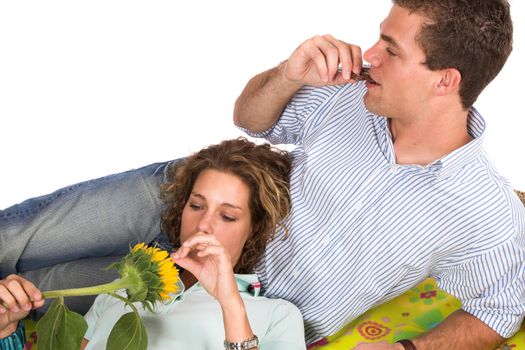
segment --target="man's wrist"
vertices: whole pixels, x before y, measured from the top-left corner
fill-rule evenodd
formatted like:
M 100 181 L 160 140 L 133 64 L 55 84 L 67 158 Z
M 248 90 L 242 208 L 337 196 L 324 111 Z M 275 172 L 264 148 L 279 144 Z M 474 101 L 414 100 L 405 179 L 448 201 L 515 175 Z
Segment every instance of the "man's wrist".
M 277 75 L 279 76 L 280 86 L 285 86 L 294 91 L 296 91 L 300 89 L 304 84 L 301 82 L 289 79 L 286 73 L 288 61 L 288 59 L 279 63 L 279 64 L 276 68 Z

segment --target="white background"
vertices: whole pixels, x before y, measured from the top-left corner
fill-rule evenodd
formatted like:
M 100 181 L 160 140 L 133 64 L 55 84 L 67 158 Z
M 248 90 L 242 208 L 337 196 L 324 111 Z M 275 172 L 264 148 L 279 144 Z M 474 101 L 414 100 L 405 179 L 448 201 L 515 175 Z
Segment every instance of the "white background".
M 387 15 L 391 3 L 387 0 L 351 1 L 346 0 L 316 1 L 309 0 L 221 1 L 206 0 L 178 1 L 49 0 L 45 1 L 0 1 L 0 209 L 29 197 L 40 195 L 69 184 L 188 154 L 206 145 L 243 134 L 231 124 L 234 101 L 250 77 L 282 61 L 304 40 L 314 35 L 328 33 L 366 49 L 376 41 L 381 20 Z M 476 105 L 488 121 L 486 149 L 503 174 L 509 178 L 515 188 L 525 190 L 525 116 L 523 109 L 525 70 L 519 62 L 525 62 L 525 1 L 511 0 L 515 28 L 514 51 L 500 75 L 484 92 Z

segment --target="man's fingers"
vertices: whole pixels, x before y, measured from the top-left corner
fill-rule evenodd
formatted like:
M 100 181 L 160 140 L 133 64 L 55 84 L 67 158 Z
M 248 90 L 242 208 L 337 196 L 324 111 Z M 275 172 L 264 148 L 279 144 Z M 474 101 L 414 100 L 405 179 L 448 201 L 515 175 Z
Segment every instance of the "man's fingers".
M 352 68 L 353 62 L 353 58 L 351 49 L 351 45 L 348 44 L 335 38 L 331 35 L 328 34 L 323 36 L 329 42 L 336 48 L 337 52 L 337 68 L 341 67 L 341 72 L 342 78 L 349 81 L 351 76 L 350 72 Z M 332 77 L 332 81 L 337 73 L 337 72 L 337 70 Z
M 363 63 L 362 56 L 362 51 L 360 47 L 359 46 L 351 45 L 350 48 L 352 52 L 353 61 L 352 62 L 352 69 L 351 67 L 352 72 L 353 72 L 358 75 L 360 74 Z
M 324 83 L 328 83 L 330 79 L 328 67 L 325 55 L 319 47 L 314 45 L 311 43 L 303 48 L 304 52 L 307 57 L 313 64 L 320 78 Z
M 334 44 L 335 39 L 328 35 L 323 36 L 317 36 L 312 39 L 315 44 L 323 54 L 328 72 L 328 77 L 329 81 L 333 80 L 335 76 L 338 72 L 339 62 L 339 47 Z M 330 38 L 331 40 L 326 39 Z

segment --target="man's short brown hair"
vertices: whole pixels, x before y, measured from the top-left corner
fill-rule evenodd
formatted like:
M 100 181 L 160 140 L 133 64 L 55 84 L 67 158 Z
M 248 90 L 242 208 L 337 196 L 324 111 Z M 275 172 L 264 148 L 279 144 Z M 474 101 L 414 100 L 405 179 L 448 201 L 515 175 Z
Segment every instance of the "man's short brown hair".
M 459 91 L 462 105 L 466 109 L 470 108 L 484 88 L 492 81 L 501 70 L 512 50 L 512 41 L 513 27 L 510 12 L 510 4 L 505 0 L 393 0 L 394 5 L 399 6 L 419 15 L 426 17 L 430 21 L 423 26 L 417 39 L 426 57 L 425 63 L 430 70 L 438 70 L 448 68 L 457 68 L 461 73 L 462 77 Z

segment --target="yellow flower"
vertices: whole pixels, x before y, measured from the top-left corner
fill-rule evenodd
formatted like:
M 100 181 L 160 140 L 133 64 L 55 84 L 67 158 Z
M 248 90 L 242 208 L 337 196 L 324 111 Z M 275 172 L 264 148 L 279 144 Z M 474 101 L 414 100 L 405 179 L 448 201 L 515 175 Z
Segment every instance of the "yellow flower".
M 80 295 L 89 295 L 105 293 L 113 293 L 117 290 L 122 289 L 126 289 L 128 302 L 141 302 L 147 309 L 152 310 L 152 306 L 156 302 L 170 299 L 170 293 L 176 293 L 178 290 L 179 273 L 170 258 L 168 252 L 155 247 L 150 247 L 143 243 L 138 243 L 131 249 L 129 254 L 123 257 L 121 261 L 110 265 L 108 268 L 116 268 L 120 274 L 120 279 L 110 283 L 98 286 L 56 291 L 44 292 L 44 297 L 51 298 L 49 297 Z
M 64 349 L 79 348 L 84 334 L 87 328 L 85 320 L 79 315 L 67 309 L 63 300 L 63 296 L 72 296 L 93 295 L 105 293 L 109 294 L 125 303 L 131 308 L 132 312 L 123 315 L 114 326 L 108 340 L 107 349 L 123 349 L 123 341 L 126 345 L 133 344 L 136 349 L 147 349 L 148 337 L 142 320 L 133 302 L 140 302 L 148 311 L 153 311 L 154 304 L 158 301 L 170 299 L 170 294 L 178 291 L 179 274 L 167 252 L 155 247 L 150 247 L 143 243 L 139 243 L 132 248 L 129 253 L 118 262 L 107 267 L 116 268 L 120 274 L 120 279 L 101 285 L 89 287 L 43 292 L 44 298 L 58 298 L 51 307 L 52 312 L 45 315 L 36 326 L 39 339 L 39 348 L 58 350 Z M 126 289 L 127 298 L 114 292 Z
M 179 280 L 179 274 L 169 256 L 168 252 L 155 247 L 148 247 L 143 243 L 139 243 L 132 248 L 132 253 L 136 253 L 141 251 L 145 253 L 149 256 L 152 263 L 151 271 L 155 273 L 160 280 L 161 286 L 156 288 L 155 292 L 157 292 L 161 300 L 165 300 L 170 299 L 169 293 L 174 293 L 178 291 L 177 283 Z

